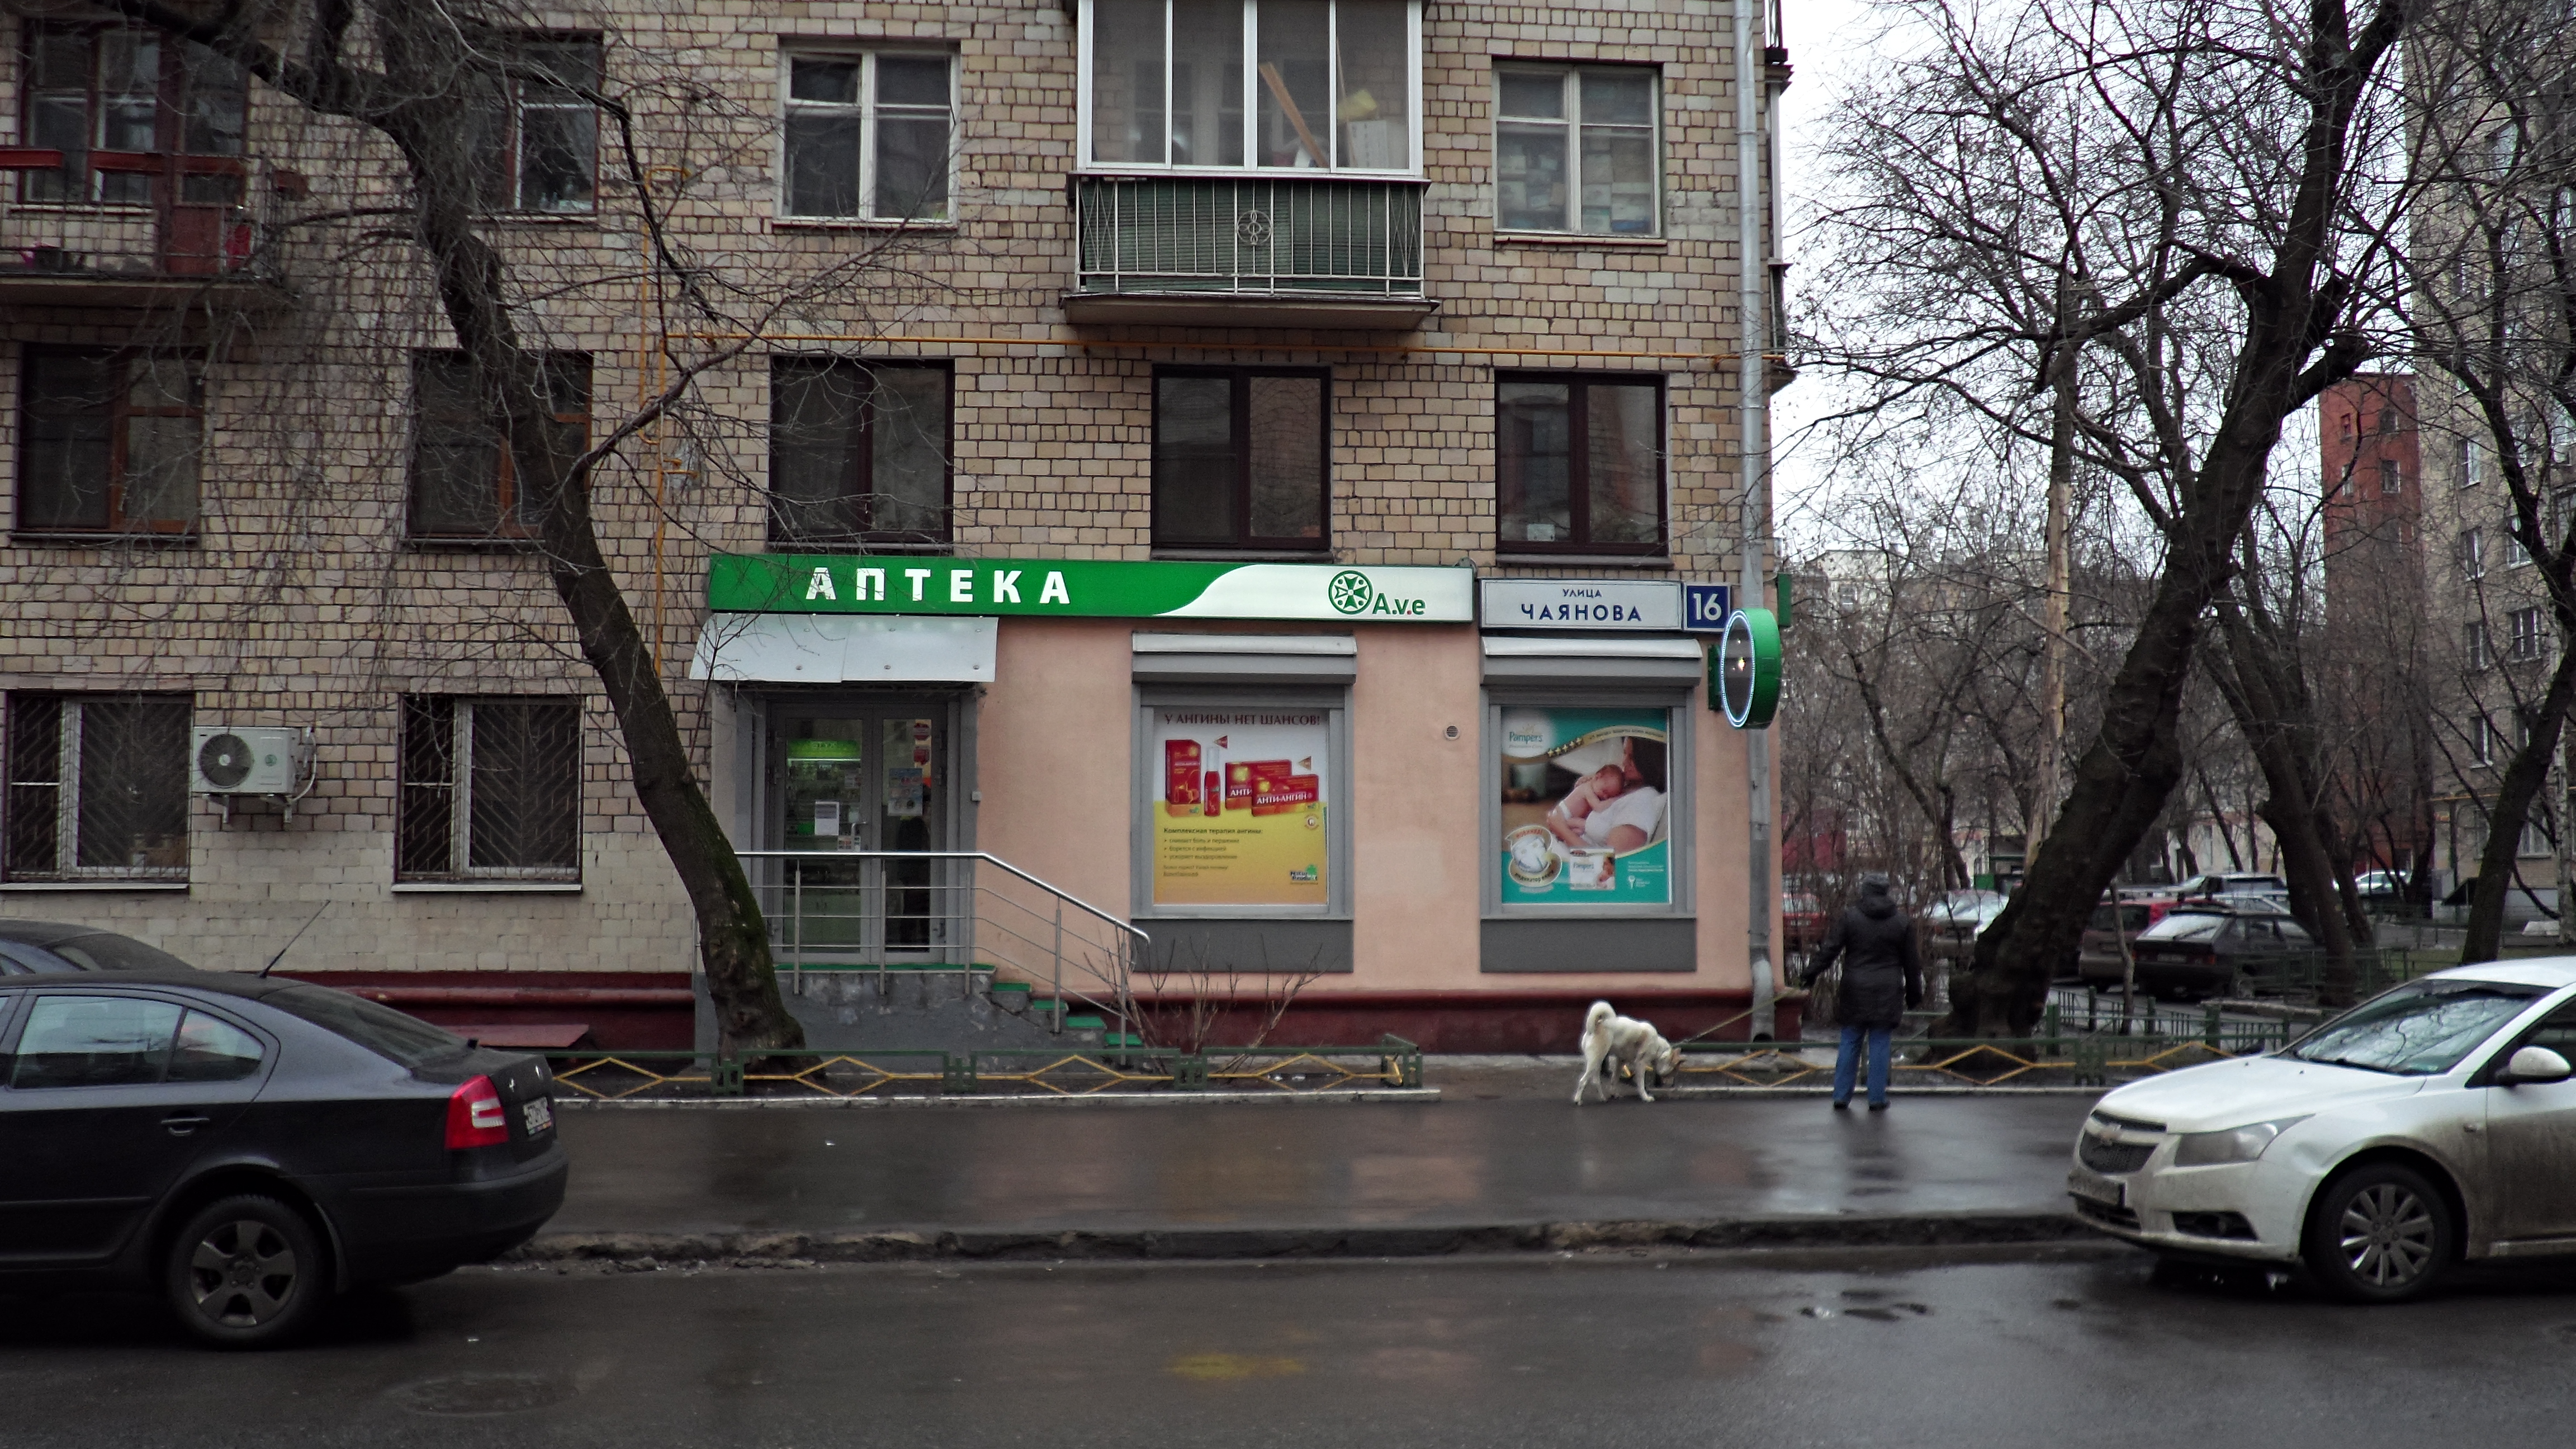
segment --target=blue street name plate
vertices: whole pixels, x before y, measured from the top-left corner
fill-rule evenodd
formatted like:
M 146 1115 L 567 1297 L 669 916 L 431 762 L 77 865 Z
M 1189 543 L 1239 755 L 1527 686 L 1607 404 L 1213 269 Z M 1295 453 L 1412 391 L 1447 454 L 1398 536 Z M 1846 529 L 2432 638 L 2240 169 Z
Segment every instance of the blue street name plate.
M 1732 586 L 1720 584 L 1685 583 L 1683 628 L 1689 632 L 1723 633 L 1732 611 Z

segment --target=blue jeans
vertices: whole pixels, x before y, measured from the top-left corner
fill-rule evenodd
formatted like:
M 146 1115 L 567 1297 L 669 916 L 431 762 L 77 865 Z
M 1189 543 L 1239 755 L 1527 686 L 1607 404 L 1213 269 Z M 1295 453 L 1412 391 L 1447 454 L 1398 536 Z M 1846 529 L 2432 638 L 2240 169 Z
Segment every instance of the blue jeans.
M 1867 1100 L 1874 1105 L 1886 1103 L 1891 1059 L 1893 1028 L 1845 1025 L 1840 1028 L 1840 1041 L 1833 1082 L 1833 1102 L 1847 1103 L 1853 1093 L 1860 1045 L 1865 1032 L 1868 1044 Z

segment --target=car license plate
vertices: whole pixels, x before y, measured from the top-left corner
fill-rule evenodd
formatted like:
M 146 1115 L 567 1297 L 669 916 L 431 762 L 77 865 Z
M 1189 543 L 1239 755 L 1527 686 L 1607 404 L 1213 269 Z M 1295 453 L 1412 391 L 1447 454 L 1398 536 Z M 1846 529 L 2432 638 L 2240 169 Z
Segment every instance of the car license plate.
M 532 1137 L 550 1130 L 552 1125 L 551 1101 L 549 1097 L 540 1096 L 524 1102 L 522 1106 L 523 1121 L 527 1135 Z
M 2070 1194 L 2117 1208 L 2126 1208 L 2126 1185 L 2079 1166 L 2071 1170 L 2067 1181 Z

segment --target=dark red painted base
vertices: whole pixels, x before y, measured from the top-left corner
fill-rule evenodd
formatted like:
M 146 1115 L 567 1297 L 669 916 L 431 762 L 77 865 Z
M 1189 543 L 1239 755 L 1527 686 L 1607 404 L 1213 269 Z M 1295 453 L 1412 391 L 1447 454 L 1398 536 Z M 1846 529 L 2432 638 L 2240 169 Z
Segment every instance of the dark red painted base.
M 669 972 L 282 972 L 278 974 L 355 992 L 441 1026 L 584 1024 L 583 1044 L 608 1049 L 686 1049 L 694 1045 L 695 1007 L 687 976 Z
M 1455 1054 L 1571 1054 L 1579 1051 L 1582 1019 L 1592 1001 L 1608 999 L 1621 1014 L 1650 1022 L 1669 1040 L 1747 1040 L 1755 1033 L 1748 990 L 1636 990 L 1372 991 L 1310 989 L 1298 995 L 1267 1038 L 1265 1045 L 1364 1045 L 1389 1032 L 1414 1042 L 1427 1052 Z M 1258 1031 L 1266 1011 L 1256 1006 L 1223 1009 L 1213 1041 L 1246 1042 Z M 1152 1029 L 1157 1017 L 1176 1026 L 1189 1015 L 1183 999 L 1167 998 L 1139 1004 L 1151 1038 L 1170 1039 L 1179 1033 Z M 1775 1040 L 1797 1040 L 1802 1019 L 1797 1003 L 1778 1003 L 1770 1031 Z
M 1578 1051 L 1582 1017 L 1592 1001 L 1607 998 L 1622 1014 L 1649 1021 L 1670 1040 L 1747 1040 L 1754 1034 L 1749 993 L 1741 990 L 1311 990 L 1300 993 L 1265 1041 L 1272 1046 L 1368 1045 L 1390 1032 L 1435 1053 L 1570 1054 Z M 584 1045 L 611 1050 L 686 1049 L 694 1044 L 694 1001 L 685 976 L 655 972 L 279 972 L 303 980 L 354 991 L 440 1025 L 585 1025 Z M 1180 1040 L 1189 1011 L 1186 997 L 1139 1000 L 1149 1039 Z M 1267 1011 L 1257 1005 L 1220 1008 L 1212 1042 L 1242 1044 L 1257 1034 Z M 1793 1002 L 1777 1004 L 1770 1032 L 1776 1040 L 1797 1040 L 1801 1009 Z

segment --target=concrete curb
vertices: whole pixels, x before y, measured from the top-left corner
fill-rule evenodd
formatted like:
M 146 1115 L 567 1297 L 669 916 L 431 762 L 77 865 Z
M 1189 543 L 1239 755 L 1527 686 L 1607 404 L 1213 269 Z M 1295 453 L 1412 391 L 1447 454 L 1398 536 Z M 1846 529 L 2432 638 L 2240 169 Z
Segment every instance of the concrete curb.
M 1561 1253 L 1642 1248 L 1709 1249 L 2018 1245 L 2094 1239 L 2102 1236 L 2066 1211 L 2026 1211 L 1867 1216 L 1810 1215 L 1694 1220 L 1579 1221 L 1484 1225 L 1030 1231 L 1006 1228 L 828 1234 L 784 1233 L 569 1233 L 542 1235 L 500 1260 L 519 1263 L 764 1261 L 887 1263 L 930 1261 L 1180 1261 L 1437 1257 L 1464 1254 Z
M 555 1108 L 612 1109 L 818 1109 L 987 1108 L 1031 1105 L 1054 1106 L 1149 1107 L 1155 1106 L 1403 1103 L 1432 1103 L 1441 1100 L 1438 1088 L 1306 1092 L 1107 1092 L 1075 1095 L 1003 1094 L 985 1096 L 797 1097 L 718 1097 L 602 1099 L 557 1096 Z

